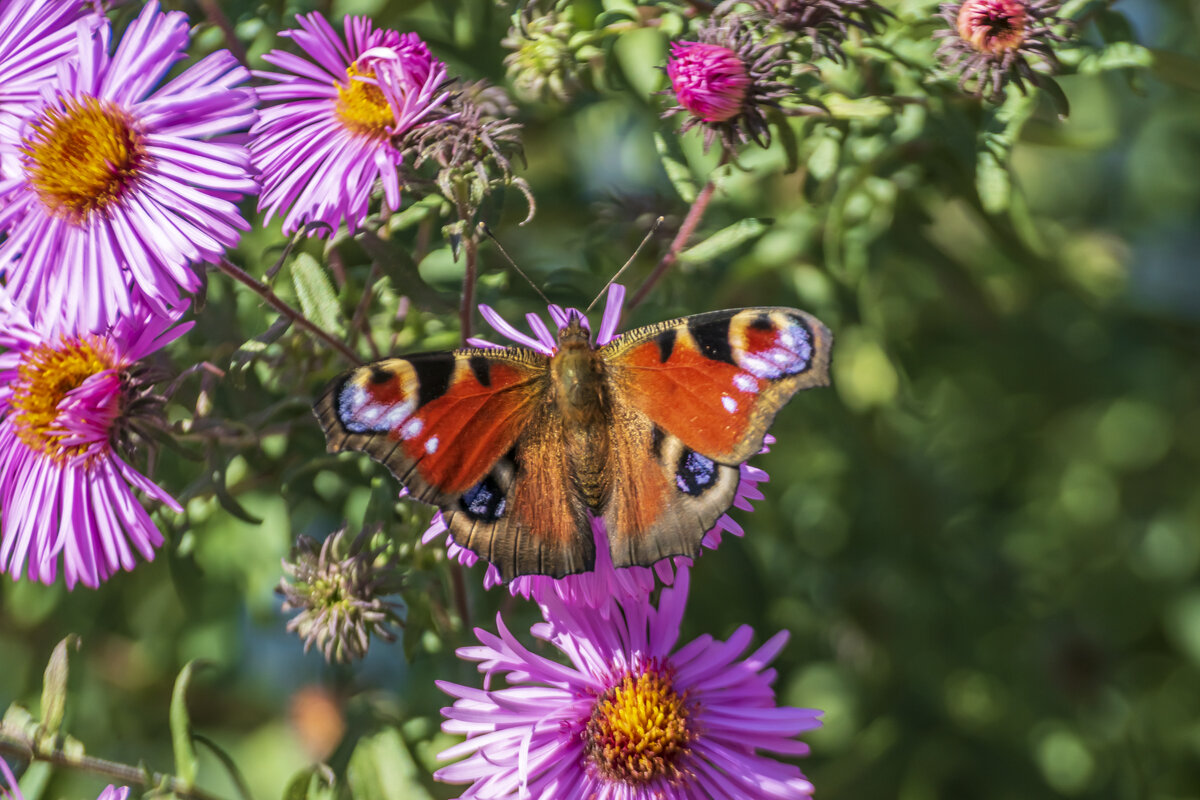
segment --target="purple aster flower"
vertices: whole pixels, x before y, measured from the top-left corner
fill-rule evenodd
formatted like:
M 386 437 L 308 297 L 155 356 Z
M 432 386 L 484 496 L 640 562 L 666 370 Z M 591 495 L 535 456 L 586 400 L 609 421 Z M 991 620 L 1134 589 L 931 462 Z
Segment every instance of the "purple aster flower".
M 384 204 L 389 211 L 400 207 L 401 182 L 396 172 L 405 154 L 400 140 L 412 129 L 431 120 L 450 95 L 439 90 L 447 79 L 446 69 L 416 34 L 375 28 L 368 17 L 345 17 L 343 40 L 318 12 L 296 17 L 301 28 L 280 34 L 292 38 L 309 58 L 274 49 L 262 58 L 283 71 L 255 73 L 275 83 L 258 89 L 261 100 L 274 104 L 261 109 L 259 123 L 253 128 L 250 146 L 263 186 L 259 204 L 267 219 L 287 208 L 283 229 L 289 233 L 317 221 L 334 230 L 344 221 L 352 231 L 364 223 L 377 182 L 382 183 Z
M 692 561 L 686 557 L 674 557 L 661 560 L 652 567 L 613 567 L 603 520 L 594 518 L 592 522 L 593 534 L 596 540 L 596 562 L 592 571 L 556 578 L 540 575 L 521 576 L 508 583 L 510 593 L 543 602 L 552 594 L 568 602 L 603 608 L 606 601 L 614 596 L 624 598 L 644 598 L 655 587 L 655 577 L 667 584 L 671 583 L 676 569 L 686 568 Z M 480 305 L 480 313 L 494 329 L 516 343 L 550 356 L 557 349 L 557 337 L 539 316 L 531 313 L 525 316 L 534 336 L 526 335 L 505 320 L 489 306 Z M 619 337 L 616 331 L 622 312 L 626 287 L 614 283 L 609 290 L 605 309 L 597 335 L 597 346 L 606 344 Z M 751 501 L 763 499 L 758 484 L 768 480 L 768 473 L 743 463 L 733 506 L 746 511 L 754 511 Z M 421 539 L 426 545 L 445 533 L 449 556 L 469 567 L 479 559 L 474 553 L 453 542 L 439 510 Z M 701 542 L 704 548 L 717 549 L 723 532 L 743 537 L 744 529 L 728 515 L 722 515 Z M 557 329 L 565 328 L 573 315 L 581 318 L 586 328 L 588 322 L 579 311 L 553 305 L 547 310 Z M 484 582 L 486 588 L 503 584 L 499 571 L 489 563 Z M 467 343 L 474 347 L 496 348 L 501 346 L 483 339 L 473 338 Z M 765 439 L 763 453 L 775 439 L 769 435 Z
M 724 122 L 740 113 L 751 81 L 746 66 L 734 51 L 722 46 L 697 42 L 673 42 L 671 48 L 671 56 L 667 66 L 667 72 L 674 92 L 681 105 L 704 122 Z
M 478 662 L 487 687 L 497 676 L 505 676 L 507 688 L 481 690 L 440 681 L 437 686 L 457 700 L 443 711 L 445 732 L 466 735 L 466 740 L 440 753 L 439 759 L 464 759 L 437 771 L 436 780 L 472 784 L 460 797 L 481 800 L 592 798 L 596 800 L 726 800 L 809 797 L 814 789 L 798 768 L 767 755 L 803 756 L 809 747 L 793 737 L 820 726 L 818 710 L 778 706 L 771 686 L 777 674 L 768 665 L 784 646 L 788 633 L 782 630 L 746 658 L 740 658 L 754 636 L 750 626 L 742 626 L 724 643 L 706 635 L 675 650 L 687 596 L 688 572 L 681 569 L 674 587 L 663 590 L 657 608 L 645 600 L 608 602 L 603 609 L 569 605 L 553 598 L 542 608 L 546 622 L 533 626 L 532 634 L 557 649 L 567 660 L 565 665 L 523 647 L 497 616 L 498 636 L 476 628 L 480 645 L 459 649 L 459 657 Z
M 189 39 L 186 16 L 179 12 L 162 13 L 153 1 L 133 20 L 115 51 L 110 55 L 111 28 L 106 20 L 93 32 L 78 27 L 73 54 L 60 62 L 54 76 L 41 87 L 41 100 L 18 109 L 16 118 L 0 117 L 0 164 L 6 165 L 0 185 L 0 229 L 7 229 L 8 239 L 0 244 L 0 267 L 12 296 L 27 307 L 93 328 L 132 312 L 137 297 L 156 313 L 165 314 L 202 283 L 192 264 L 219 258 L 247 226 L 235 204 L 242 194 L 255 191 L 245 147 L 222 134 L 248 127 L 255 119 L 253 90 L 235 87 L 250 76 L 226 50 L 212 53 L 161 86 L 165 74 L 186 55 Z
M 943 3 L 939 13 L 952 27 L 935 32 L 934 37 L 944 39 L 936 52 L 947 68 L 959 74 L 959 88 L 996 103 L 1003 99 L 1005 83 L 1012 82 L 1024 93 L 1026 80 L 1036 84 L 1041 80 L 1028 59 L 1036 59 L 1050 73 L 1057 70 L 1058 62 L 1051 45 L 1067 38 L 1053 30 L 1065 22 L 1056 15 L 1061 4 L 1058 0 L 966 0 L 959 3 Z
M 707 19 L 697 32 L 698 41 L 673 42 L 666 70 L 672 88 L 660 93 L 673 95 L 679 104 L 664 112 L 664 117 L 679 113 L 687 114 L 681 130 L 685 132 L 697 126 L 703 130 L 705 150 L 718 138 L 730 158 L 735 157 L 737 146 L 751 140 L 764 147 L 769 146 L 771 138 L 767 115 L 772 109 L 785 112 L 779 101 L 799 96 L 790 83 L 792 75 L 813 70 L 811 66 L 794 63 L 786 54 L 782 43 L 768 40 L 739 14 L 720 14 Z M 785 113 L 797 113 L 798 109 L 787 109 Z
M 75 51 L 75 21 L 83 19 L 93 28 L 104 23 L 101 14 L 87 14 L 87 4 L 76 0 L 0 0 L 0 112 L 14 104 L 34 102 L 38 97 L 41 85 L 54 79 L 57 60 Z
M 164 538 L 136 498 L 135 490 L 177 512 L 182 509 L 167 493 L 129 465 L 117 451 L 141 429 L 155 422 L 162 400 L 150 392 L 150 385 L 138 361 L 185 333 L 192 324 L 175 325 L 179 311 L 163 317 L 139 306 L 112 327 L 94 332 L 67 324 L 31 318 L 26 309 L 0 293 L 0 424 L 0 570 L 18 580 L 23 570 L 30 579 L 52 584 L 56 577 L 61 555 L 68 589 L 78 582 L 93 588 L 122 568 L 130 571 L 136 564 L 134 549 L 149 561 Z

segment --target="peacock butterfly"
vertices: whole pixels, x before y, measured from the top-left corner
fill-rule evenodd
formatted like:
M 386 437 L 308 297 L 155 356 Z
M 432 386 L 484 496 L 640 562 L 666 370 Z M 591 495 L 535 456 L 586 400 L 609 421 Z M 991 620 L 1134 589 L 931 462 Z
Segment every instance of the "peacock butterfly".
M 814 316 L 793 308 L 760 307 L 709 312 L 634 329 L 596 347 L 579 312 L 568 312 L 549 355 L 527 347 L 469 348 L 391 358 L 352 369 L 336 379 L 313 407 L 332 451 L 361 450 L 387 466 L 415 498 L 440 507 L 454 541 L 495 565 L 504 581 L 532 573 L 557 577 L 591 570 L 596 559 L 591 517 L 603 519 L 614 566 L 649 565 L 669 556 L 695 556 L 705 534 L 734 501 L 739 480 L 738 465 L 760 450 L 775 413 L 799 390 L 827 384 L 832 333 Z

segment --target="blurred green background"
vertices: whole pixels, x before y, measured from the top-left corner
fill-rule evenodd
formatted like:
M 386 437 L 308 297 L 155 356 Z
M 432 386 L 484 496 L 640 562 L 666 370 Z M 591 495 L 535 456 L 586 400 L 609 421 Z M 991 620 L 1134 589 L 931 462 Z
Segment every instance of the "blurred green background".
M 825 727 L 806 737 L 814 752 L 801 765 L 825 800 L 841 798 L 1200 798 L 1200 268 L 1200 104 L 1195 93 L 1200 6 L 1186 1 L 1123 0 L 1130 37 L 1158 53 L 1153 68 L 1061 76 L 1072 114 L 1061 122 L 1045 99 L 1032 104 L 1007 170 L 984 174 L 977 132 L 997 126 L 993 112 L 854 48 L 848 68 L 825 67 L 827 84 L 846 96 L 928 93 L 932 100 L 825 121 L 794 120 L 802 167 L 785 175 L 783 148 L 750 151 L 720 188 L 700 230 L 709 233 L 749 217 L 768 221 L 761 233 L 715 258 L 685 259 L 626 320 L 629 326 L 716 308 L 779 303 L 815 312 L 835 333 L 833 387 L 800 394 L 777 418 L 773 451 L 753 461 L 772 475 L 755 513 L 733 512 L 748 533 L 698 560 L 683 638 L 754 624 L 762 640 L 782 627 L 793 634 L 777 665 L 780 702 L 825 709 Z M 174 675 L 191 658 L 207 659 L 190 691 L 193 727 L 233 755 L 256 799 L 276 798 L 321 749 L 355 798 L 456 797 L 428 776 L 443 745 L 435 677 L 478 686 L 480 677 L 450 654 L 501 609 L 517 632 L 537 618 L 531 605 L 481 588 L 482 568 L 466 572 L 472 619 L 455 615 L 452 576 L 436 547 L 410 549 L 409 627 L 398 644 L 376 643 L 362 666 L 333 668 L 286 633 L 274 588 L 292 540 L 382 513 L 398 540 L 413 546 L 430 512 L 392 501 L 396 484 L 367 458 L 328 457 L 308 403 L 340 366 L 314 343 L 289 332 L 248 362 L 237 349 L 275 320 L 258 301 L 213 272 L 196 328 L 172 354 L 178 368 L 205 359 L 231 371 L 225 382 L 189 383 L 172 409 L 179 419 L 204 412 L 242 427 L 239 436 L 187 438 L 162 458 L 155 476 L 188 504 L 183 518 L 163 519 L 170 542 L 158 558 L 92 592 L 4 581 L 0 599 L 0 708 L 14 700 L 36 710 L 43 666 L 56 642 L 71 631 L 83 637 L 71 671 L 67 729 L 97 756 L 171 771 L 167 710 Z M 578 92 L 568 104 L 521 103 L 528 180 L 539 203 L 531 224 L 515 191 L 483 213 L 513 256 L 558 303 L 584 306 L 630 253 L 654 215 L 666 214 L 668 235 L 686 210 L 659 163 L 653 135 L 677 126 L 658 119 L 665 36 L 653 29 L 621 37 L 603 69 L 580 68 Z M 456 74 L 503 83 L 507 14 L 487 0 L 445 3 L 362 1 L 321 5 L 239 1 L 219 4 L 256 60 L 298 10 L 370 14 L 380 25 L 419 31 Z M 455 346 L 460 332 L 454 310 L 462 269 L 436 239 L 417 266 L 424 286 L 389 279 L 371 308 L 379 331 L 396 331 L 396 350 Z M 514 320 L 543 306 L 485 245 L 479 296 Z M 917 63 L 930 62 L 933 3 L 901 2 L 885 39 Z M 26 798 L 93 798 L 107 780 L 35 766 Z M 277 258 L 282 238 L 275 224 L 248 234 L 233 259 L 260 276 Z M 349 315 L 370 261 L 352 242 L 341 244 L 339 294 Z M 236 795 L 224 767 L 202 747 L 200 784 L 228 798 Z M 716 161 L 688 137 L 682 148 L 700 183 Z M 196 51 L 224 46 L 219 29 L 202 26 Z M 640 258 L 627 282 L 636 287 L 658 253 Z M 346 736 L 322 745 L 316 733 L 341 726 Z M 190 3 L 167 3 L 201 20 L 205 11 Z M 1091 26 L 1079 30 L 1086 47 L 1102 44 Z M 578 18 L 594 17 L 601 4 L 579 3 Z M 415 300 L 402 320 L 395 315 L 402 294 Z M 397 234 L 397 248 L 410 247 L 416 229 Z

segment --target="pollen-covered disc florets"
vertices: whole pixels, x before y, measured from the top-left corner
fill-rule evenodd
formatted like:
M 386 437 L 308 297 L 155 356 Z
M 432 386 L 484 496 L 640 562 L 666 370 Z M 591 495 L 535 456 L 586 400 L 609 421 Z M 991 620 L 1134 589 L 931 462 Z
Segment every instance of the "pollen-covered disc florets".
M 934 37 L 944 39 L 937 52 L 946 66 L 959 74 L 959 88 L 996 102 L 1004 98 L 1004 85 L 1010 81 L 1025 91 L 1024 80 L 1037 83 L 1039 79 L 1028 59 L 1036 58 L 1049 73 L 1055 72 L 1058 64 L 1050 43 L 1065 41 L 1066 37 L 1053 29 L 1066 23 L 1056 15 L 1061 3 L 1056 0 L 966 0 L 960 3 L 946 3 L 941 6 L 940 14 L 951 27 L 934 33 Z
M 688 751 L 692 735 L 691 712 L 686 701 L 686 692 L 677 692 L 672 684 L 673 668 L 661 659 L 649 659 L 646 663 L 626 672 L 599 696 L 584 731 L 584 751 L 592 767 L 607 779 L 625 784 L 644 785 L 661 778 L 674 782 L 681 777 L 680 761 Z
M 767 114 L 772 109 L 784 111 L 780 101 L 797 93 L 785 80 L 810 68 L 794 64 L 780 43 L 767 41 L 745 18 L 737 14 L 715 15 L 704 23 L 697 32 L 697 41 L 674 42 L 666 68 L 671 87 L 662 93 L 674 95 L 679 104 L 664 111 L 664 117 L 680 113 L 687 114 L 681 129 L 684 133 L 697 125 L 702 128 L 706 150 L 718 137 L 731 158 L 735 156 L 737 146 L 751 140 L 764 147 L 771 143 Z
M 372 634 L 390 642 L 396 640 L 390 625 L 400 625 L 399 605 L 384 598 L 400 590 L 400 579 L 394 554 L 386 541 L 376 543 L 374 531 L 364 530 L 351 539 L 344 527 L 320 543 L 307 536 L 298 537 L 290 560 L 285 559 L 282 564 L 288 577 L 283 578 L 275 591 L 284 597 L 283 610 L 300 612 L 287 623 L 287 631 L 296 633 L 304 640 L 306 652 L 314 643 L 328 661 L 347 662 L 365 657 Z

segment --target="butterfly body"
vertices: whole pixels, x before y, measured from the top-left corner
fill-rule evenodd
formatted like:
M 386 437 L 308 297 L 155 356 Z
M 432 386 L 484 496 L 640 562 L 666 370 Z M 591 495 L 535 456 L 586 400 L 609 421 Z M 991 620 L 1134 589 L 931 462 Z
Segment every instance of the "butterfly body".
M 741 463 L 761 449 L 764 435 L 779 408 L 799 389 L 826 384 L 832 335 L 815 317 L 794 309 L 753 308 L 712 312 L 635 329 L 597 348 L 577 316 L 560 329 L 552 355 L 525 348 L 467 349 L 389 359 L 351 370 L 335 381 L 314 408 L 333 450 L 361 450 L 387 465 L 416 498 L 440 507 L 455 541 L 495 564 L 505 581 L 522 574 L 563 575 L 592 569 L 595 559 L 591 519 L 603 519 L 614 565 L 648 565 L 671 555 L 695 556 L 705 533 L 735 500 Z

